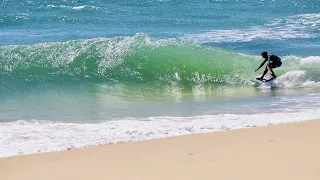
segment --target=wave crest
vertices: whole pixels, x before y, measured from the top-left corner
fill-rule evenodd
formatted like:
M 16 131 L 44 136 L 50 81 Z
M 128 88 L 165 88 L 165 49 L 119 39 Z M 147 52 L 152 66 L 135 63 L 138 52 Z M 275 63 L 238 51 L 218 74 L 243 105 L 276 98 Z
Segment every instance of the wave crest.
M 107 38 L 102 38 L 64 42 L 46 43 L 24 46 L 19 45 L 13 46 L 4 46 L 0 47 L 0 79 L 4 82 L 19 80 L 32 81 L 77 81 L 82 80 L 112 82 L 125 82 L 130 83 L 134 82 L 145 83 L 161 83 L 189 85 L 199 85 L 220 83 L 231 84 L 241 84 L 246 83 L 252 78 L 258 75 L 253 71 L 263 61 L 260 57 L 241 54 L 236 52 L 214 47 L 195 44 L 175 39 L 153 39 L 143 34 L 138 34 L 134 36 Z M 315 56 L 306 58 L 302 58 L 291 56 L 283 57 L 284 65 L 275 71 L 284 74 L 290 71 L 303 70 L 308 74 L 307 79 L 313 81 L 318 81 L 319 74 L 317 70 L 319 67 L 320 57 Z

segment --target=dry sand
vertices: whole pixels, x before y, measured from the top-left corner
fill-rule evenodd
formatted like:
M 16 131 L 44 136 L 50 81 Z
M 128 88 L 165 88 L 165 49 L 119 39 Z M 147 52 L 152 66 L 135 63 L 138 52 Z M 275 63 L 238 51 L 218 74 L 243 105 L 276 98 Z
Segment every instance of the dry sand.
M 92 180 L 96 179 L 107 180 L 154 180 L 158 179 L 165 180 L 201 180 L 205 179 L 212 180 L 237 179 L 251 180 L 320 180 L 320 119 L 296 123 L 282 124 L 263 127 L 211 133 L 168 138 L 139 142 L 110 145 L 59 152 L 45 153 L 5 158 L 0 158 L 0 180 Z

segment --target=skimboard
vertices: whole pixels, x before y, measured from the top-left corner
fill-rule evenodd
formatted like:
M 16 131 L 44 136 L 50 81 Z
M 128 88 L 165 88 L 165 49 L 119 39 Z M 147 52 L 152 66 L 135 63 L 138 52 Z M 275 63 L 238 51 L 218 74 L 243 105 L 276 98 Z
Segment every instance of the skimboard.
M 264 78 L 261 80 L 260 80 L 256 78 L 251 80 L 254 82 L 260 83 L 265 82 L 269 82 L 277 78 L 278 77 L 275 77 L 271 74 L 266 74 Z

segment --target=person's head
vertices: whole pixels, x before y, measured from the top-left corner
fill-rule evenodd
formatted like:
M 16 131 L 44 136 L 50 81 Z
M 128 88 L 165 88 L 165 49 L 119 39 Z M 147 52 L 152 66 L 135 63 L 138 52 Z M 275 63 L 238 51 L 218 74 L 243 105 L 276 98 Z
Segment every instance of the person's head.
M 267 58 L 268 57 L 268 53 L 265 51 L 261 53 L 261 55 L 263 58 Z

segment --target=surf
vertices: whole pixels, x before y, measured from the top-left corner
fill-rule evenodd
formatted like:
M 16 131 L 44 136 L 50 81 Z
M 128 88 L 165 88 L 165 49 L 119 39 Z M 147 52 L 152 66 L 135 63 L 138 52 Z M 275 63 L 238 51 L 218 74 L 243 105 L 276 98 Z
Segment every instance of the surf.
M 212 85 L 223 84 L 227 85 L 248 84 L 253 77 L 258 75 L 253 71 L 262 61 L 261 57 L 243 54 L 230 50 L 217 47 L 196 44 L 177 39 L 161 39 L 151 38 L 144 34 L 137 34 L 134 36 L 120 36 L 112 38 L 99 38 L 83 40 L 78 40 L 62 42 L 51 42 L 28 45 L 18 45 L 0 46 L 0 78 L 2 83 L 19 81 L 34 82 L 60 82 L 58 83 L 89 81 L 92 82 L 108 82 L 131 83 L 175 85 L 185 86 L 202 85 Z M 320 65 L 320 57 L 301 58 L 292 56 L 282 58 L 284 63 L 282 67 L 276 70 L 280 77 L 290 72 L 300 70 L 305 72 L 305 77 L 301 83 L 308 81 L 319 82 L 320 73 L 317 69 Z M 283 78 L 292 82 L 294 79 Z

